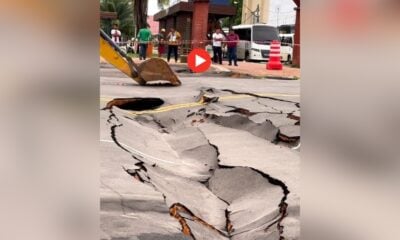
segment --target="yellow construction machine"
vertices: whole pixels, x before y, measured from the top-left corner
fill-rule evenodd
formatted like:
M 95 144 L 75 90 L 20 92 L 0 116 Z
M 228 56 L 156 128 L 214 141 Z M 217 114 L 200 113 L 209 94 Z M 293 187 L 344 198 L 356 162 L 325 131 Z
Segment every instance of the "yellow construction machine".
M 167 62 L 160 58 L 151 58 L 139 64 L 134 63 L 132 59 L 125 52 L 120 49 L 118 45 L 114 43 L 111 39 L 104 31 L 100 29 L 100 56 L 104 58 L 108 62 L 127 75 L 133 79 L 141 85 L 145 85 L 147 82 L 154 81 L 158 81 L 162 80 L 170 82 L 171 85 L 176 86 L 182 85 L 180 81 L 176 75 L 169 66 Z

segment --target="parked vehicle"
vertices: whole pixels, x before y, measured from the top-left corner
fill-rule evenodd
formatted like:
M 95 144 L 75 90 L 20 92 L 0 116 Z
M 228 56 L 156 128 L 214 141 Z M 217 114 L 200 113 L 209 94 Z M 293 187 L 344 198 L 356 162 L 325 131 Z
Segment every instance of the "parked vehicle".
M 264 24 L 250 24 L 248 25 L 241 25 L 233 26 L 235 33 L 239 35 L 240 41 L 237 47 L 237 55 L 238 59 L 243 59 L 247 61 L 269 61 L 270 44 L 272 40 L 279 40 L 278 29 L 275 27 Z
M 294 34 L 292 33 L 290 34 L 280 34 L 281 48 L 281 60 L 290 64 L 292 63 L 293 52 L 294 42 Z

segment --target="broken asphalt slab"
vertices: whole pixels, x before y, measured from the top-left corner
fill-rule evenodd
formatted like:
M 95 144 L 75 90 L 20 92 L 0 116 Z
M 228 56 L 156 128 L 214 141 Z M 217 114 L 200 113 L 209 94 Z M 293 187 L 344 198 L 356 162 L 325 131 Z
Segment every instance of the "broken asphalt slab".
M 243 96 L 220 90 L 229 89 L 237 92 L 259 94 L 270 93 L 298 95 L 296 84 L 282 81 L 267 81 L 261 84 L 259 80 L 244 79 L 208 78 L 201 79 L 184 78 L 182 87 L 177 88 L 155 87 L 139 87 L 135 85 L 119 85 L 127 79 L 109 77 L 101 79 L 104 84 L 101 90 L 103 96 L 107 96 L 108 100 L 101 103 L 103 108 L 109 100 L 119 97 L 156 97 L 165 101 L 161 107 L 190 102 L 196 102 L 202 90 L 214 89 L 206 92 L 211 98 L 218 97 L 218 101 L 213 101 L 202 106 L 183 108 L 164 112 L 139 115 L 115 107 L 101 111 L 101 146 L 102 152 L 101 219 L 102 239 L 186 239 L 235 239 L 240 240 L 255 239 L 299 239 L 299 159 L 298 152 L 272 143 L 269 138 L 263 136 L 269 127 L 260 127 L 254 131 L 242 127 L 242 122 L 263 123 L 269 121 L 270 116 L 280 116 L 272 122 L 271 130 L 277 131 L 281 126 L 294 125 L 298 120 L 287 117 L 286 111 L 295 111 L 294 115 L 299 116 L 298 97 L 284 96 L 273 97 L 292 102 L 263 98 L 261 104 L 256 101 L 261 99 L 252 95 Z M 211 116 L 242 119 L 229 126 L 217 123 Z M 224 96 L 239 98 L 225 103 Z M 263 115 L 265 113 L 247 114 L 256 111 L 275 112 Z
M 135 170 L 140 181 L 152 187 L 163 195 L 166 206 L 171 206 L 177 203 L 182 204 L 199 221 L 185 221 L 182 227 L 189 226 L 189 232 L 194 236 L 198 231 L 209 234 L 214 234 L 216 238 L 246 239 L 240 236 L 244 232 L 246 236 L 253 231 L 254 235 L 265 234 L 265 230 L 271 230 L 267 236 L 275 235 L 279 228 L 282 205 L 282 198 L 286 200 L 287 190 L 278 185 L 268 190 L 270 185 L 268 178 L 263 180 L 267 183 L 262 190 L 255 190 L 249 195 L 247 200 L 242 197 L 230 203 L 222 197 L 210 190 L 210 182 L 217 171 L 225 166 L 235 167 L 239 166 L 250 167 L 253 175 L 262 177 L 261 170 L 252 165 L 256 163 L 235 164 L 225 160 L 224 148 L 215 143 L 215 138 L 208 136 L 211 125 L 218 128 L 218 135 L 225 133 L 220 126 L 212 124 L 206 124 L 199 127 L 188 128 L 172 133 L 166 134 L 123 117 L 124 111 L 114 113 L 119 122 L 115 129 L 116 141 L 133 155 L 135 160 L 141 162 L 140 168 Z M 257 141 L 262 141 L 264 146 L 266 141 L 247 133 L 254 138 L 245 137 Z M 265 198 L 271 199 L 273 195 L 277 196 L 275 203 L 270 201 L 265 202 Z M 233 227 L 229 230 L 227 226 L 228 217 Z M 232 176 L 238 177 L 237 181 L 242 181 L 240 174 L 233 174 Z M 185 169 L 182 165 L 189 162 L 191 167 Z M 210 152 L 208 163 L 203 161 Z M 150 151 L 147 146 L 158 146 Z M 265 203 L 271 203 L 270 207 L 266 207 Z M 270 143 L 272 148 L 277 146 Z M 197 161 L 202 164 L 193 164 Z M 278 170 L 277 175 L 281 178 L 280 174 Z M 248 205 L 249 201 L 254 203 Z M 252 206 L 256 208 L 251 211 Z M 244 132 L 236 130 L 240 133 Z

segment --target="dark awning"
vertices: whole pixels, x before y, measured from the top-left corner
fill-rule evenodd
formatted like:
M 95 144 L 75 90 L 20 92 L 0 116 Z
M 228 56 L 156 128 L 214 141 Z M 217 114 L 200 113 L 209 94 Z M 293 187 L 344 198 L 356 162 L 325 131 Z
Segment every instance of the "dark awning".
M 154 21 L 158 21 L 166 17 L 177 14 L 179 12 L 193 12 L 193 3 L 185 2 L 180 2 L 166 9 L 159 12 L 154 15 Z M 235 16 L 236 14 L 236 7 L 227 5 L 222 5 L 210 4 L 209 13 L 210 14 L 219 15 L 220 17 L 224 17 Z

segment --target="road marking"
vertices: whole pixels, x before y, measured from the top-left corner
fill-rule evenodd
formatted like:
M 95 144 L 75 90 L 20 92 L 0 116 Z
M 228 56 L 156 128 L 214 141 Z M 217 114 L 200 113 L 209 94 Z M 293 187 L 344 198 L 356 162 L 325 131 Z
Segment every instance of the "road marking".
M 203 106 L 206 104 L 200 100 L 201 101 L 195 102 L 186 103 L 174 104 L 170 105 L 161 107 L 153 110 L 137 111 L 129 111 L 130 114 L 135 115 L 147 114 L 160 113 L 179 109 L 186 108 L 191 108 L 196 107 Z M 246 98 L 254 98 L 254 96 L 252 96 L 245 94 L 234 94 L 236 95 L 231 95 L 223 96 L 219 97 L 219 101 L 228 101 Z M 298 97 L 301 95 L 295 94 L 291 94 L 271 93 L 264 93 L 260 94 L 256 94 L 263 97 Z M 109 97 L 102 97 L 100 98 L 101 102 L 107 102 L 112 100 L 115 98 Z

